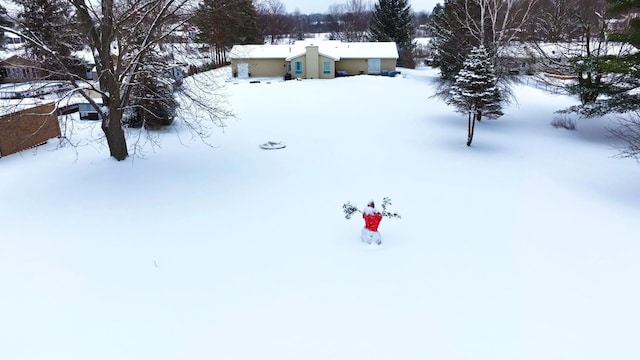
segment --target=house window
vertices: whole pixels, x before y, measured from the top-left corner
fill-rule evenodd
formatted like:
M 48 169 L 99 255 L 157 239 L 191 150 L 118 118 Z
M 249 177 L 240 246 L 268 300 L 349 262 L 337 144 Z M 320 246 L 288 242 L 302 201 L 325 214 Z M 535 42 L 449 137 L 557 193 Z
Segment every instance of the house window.
M 331 63 L 328 61 L 324 61 L 323 64 L 323 74 L 331 74 Z
M 303 70 L 302 69 L 302 62 L 300 61 L 296 61 L 294 64 L 294 70 L 295 74 L 302 74 Z

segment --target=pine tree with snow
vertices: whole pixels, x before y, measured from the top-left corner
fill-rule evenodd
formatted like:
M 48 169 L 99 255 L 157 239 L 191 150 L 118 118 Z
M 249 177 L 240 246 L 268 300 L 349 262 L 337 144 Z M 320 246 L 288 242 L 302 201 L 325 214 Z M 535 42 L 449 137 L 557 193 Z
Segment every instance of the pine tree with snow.
M 476 121 L 480 121 L 484 115 L 489 118 L 496 118 L 503 115 L 502 108 L 503 97 L 500 90 L 497 85 L 497 78 L 495 74 L 493 66 L 485 48 L 481 46 L 473 48 L 463 64 L 463 68 L 459 72 L 455 79 L 450 91 L 450 97 L 447 101 L 448 104 L 454 106 L 458 112 L 468 114 L 468 131 L 467 146 L 471 145 Z
M 377 42 L 387 42 L 391 41 L 395 42 L 398 48 L 399 56 L 399 65 L 410 68 L 415 68 L 415 63 L 413 56 L 413 52 L 416 46 L 414 42 L 414 37 L 415 29 L 411 7 L 408 0 L 379 0 L 374 6 L 373 14 L 369 24 L 368 31 L 370 40 Z
M 608 25 L 609 20 L 601 19 L 603 29 L 600 41 L 597 48 L 584 56 L 573 61 L 576 80 L 574 84 L 568 88 L 570 93 L 579 95 L 583 104 L 571 107 L 564 112 L 576 112 L 585 116 L 601 116 L 608 113 L 625 113 L 640 110 L 640 53 L 636 52 L 640 45 L 640 17 L 636 14 L 640 7 L 640 0 L 608 0 L 607 17 L 618 17 L 622 19 L 626 19 L 627 25 L 615 31 L 604 31 Z M 607 54 L 603 51 L 596 51 L 601 48 L 606 49 L 610 42 L 616 42 L 620 44 L 631 44 L 627 48 L 614 54 Z
M 601 101 L 602 113 L 609 112 L 626 113 L 625 117 L 619 120 L 617 126 L 610 127 L 610 131 L 613 136 L 622 140 L 623 144 L 619 148 L 619 156 L 633 158 L 640 161 L 640 91 L 640 53 L 634 52 L 617 57 L 605 57 L 603 62 L 606 70 L 624 77 L 623 81 L 615 83 L 622 90 L 611 95 L 605 100 Z M 608 16 L 622 16 L 628 18 L 628 25 L 626 29 L 621 29 L 617 32 L 609 34 L 610 40 L 630 43 L 636 48 L 640 48 L 640 17 L 636 14 L 640 6 L 640 0 L 609 0 Z M 626 89 L 621 87 L 626 85 Z
M 209 45 L 215 50 L 214 59 L 216 63 L 224 63 L 228 61 L 227 57 L 229 49 L 236 44 L 262 44 L 264 40 L 261 35 L 257 11 L 253 1 L 247 0 L 204 0 L 199 3 L 198 8 L 191 21 L 198 27 L 200 40 Z
M 453 81 L 458 73 L 462 68 L 464 60 L 474 46 L 480 45 L 478 37 L 474 37 L 468 29 L 460 24 L 460 19 L 464 17 L 462 14 L 470 11 L 478 11 L 475 3 L 467 4 L 457 1 L 446 1 L 443 7 L 434 10 L 432 19 L 428 24 L 430 36 L 430 45 L 432 50 L 433 66 L 440 68 L 440 76 L 442 80 L 449 81 Z
M 140 71 L 136 76 L 136 81 L 132 89 L 132 93 L 129 99 L 130 103 L 124 123 L 133 128 L 138 128 L 143 127 L 149 130 L 154 130 L 162 127 L 171 125 L 175 117 L 178 104 L 174 94 L 174 79 L 170 68 L 165 59 L 154 53 L 150 53 Z

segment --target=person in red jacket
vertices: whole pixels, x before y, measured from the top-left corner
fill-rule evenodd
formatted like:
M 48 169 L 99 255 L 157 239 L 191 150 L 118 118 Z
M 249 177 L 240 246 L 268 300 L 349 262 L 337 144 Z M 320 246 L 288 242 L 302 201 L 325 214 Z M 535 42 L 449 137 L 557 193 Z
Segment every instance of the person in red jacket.
M 365 226 L 362 230 L 361 239 L 363 243 L 371 244 L 375 243 L 380 246 L 381 242 L 381 237 L 378 231 L 378 227 L 383 217 L 381 212 L 375 208 L 374 201 L 370 201 L 363 211 L 363 218 L 365 222 Z

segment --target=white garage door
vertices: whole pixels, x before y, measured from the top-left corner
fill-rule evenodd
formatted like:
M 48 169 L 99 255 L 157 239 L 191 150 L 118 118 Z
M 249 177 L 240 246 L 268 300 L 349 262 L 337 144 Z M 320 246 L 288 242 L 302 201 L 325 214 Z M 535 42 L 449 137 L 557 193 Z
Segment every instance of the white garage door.
M 237 67 L 238 69 L 238 77 L 241 78 L 248 78 L 249 76 L 249 64 L 247 63 L 238 63 Z
M 381 59 L 368 59 L 368 73 L 380 73 L 381 71 Z

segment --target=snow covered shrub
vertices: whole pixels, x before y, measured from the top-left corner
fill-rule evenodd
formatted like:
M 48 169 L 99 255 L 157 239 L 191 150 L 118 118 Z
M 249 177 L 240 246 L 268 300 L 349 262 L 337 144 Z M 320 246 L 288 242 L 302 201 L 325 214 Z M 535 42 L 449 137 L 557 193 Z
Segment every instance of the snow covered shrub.
M 133 88 L 131 98 L 131 104 L 126 118 L 128 126 L 134 128 L 144 127 L 146 129 L 153 130 L 172 125 L 178 105 L 174 95 L 174 80 L 169 69 L 164 59 L 154 56 L 150 56 L 150 60 L 155 62 L 154 66 L 144 65 L 136 79 L 137 80 Z
M 576 129 L 575 120 L 571 118 L 565 114 L 561 114 L 554 117 L 550 124 L 555 128 L 563 128 L 569 130 L 574 130 Z

